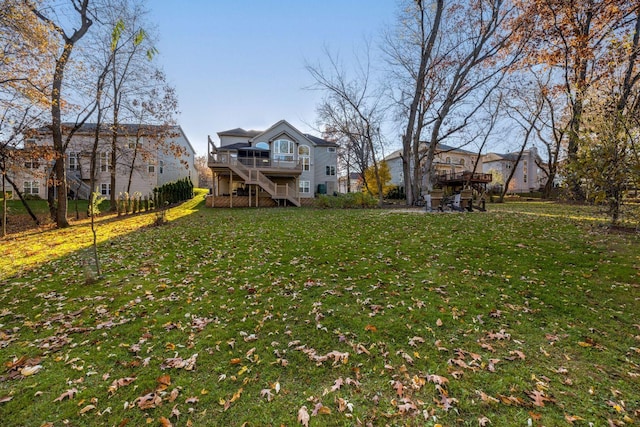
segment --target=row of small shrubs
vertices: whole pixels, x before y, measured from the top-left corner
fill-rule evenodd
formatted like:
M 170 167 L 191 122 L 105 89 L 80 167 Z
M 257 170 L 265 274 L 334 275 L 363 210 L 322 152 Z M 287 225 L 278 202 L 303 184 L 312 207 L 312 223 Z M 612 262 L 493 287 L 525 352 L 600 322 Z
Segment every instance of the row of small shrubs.
M 193 198 L 193 184 L 189 178 L 185 178 L 174 182 L 170 182 L 153 189 L 153 199 L 158 202 L 155 206 L 161 206 L 166 203 L 171 204 L 182 202 Z
M 317 206 L 323 208 L 336 208 L 340 209 L 363 208 L 371 208 L 377 206 L 378 202 L 378 199 L 367 193 L 355 192 L 356 193 L 351 193 L 331 195 L 325 195 L 323 194 L 318 196 Z
M 117 211 L 118 215 L 122 215 L 135 213 L 152 210 L 156 206 L 151 198 L 145 194 L 144 198 L 140 192 L 136 192 L 132 194 L 126 193 L 119 193 L 116 203 Z
M 131 194 L 127 193 L 120 193 L 116 201 L 118 215 L 132 214 L 149 211 L 171 204 L 179 203 L 193 198 L 193 185 L 190 179 L 186 178 L 178 181 L 167 183 L 159 187 L 154 188 L 152 194 L 143 196 L 139 191 Z

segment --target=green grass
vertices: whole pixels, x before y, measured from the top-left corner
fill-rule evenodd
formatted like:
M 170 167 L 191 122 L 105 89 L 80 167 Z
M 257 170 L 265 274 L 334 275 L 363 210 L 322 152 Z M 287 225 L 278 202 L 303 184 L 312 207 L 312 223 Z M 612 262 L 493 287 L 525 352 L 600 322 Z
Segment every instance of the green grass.
M 160 425 L 163 416 L 176 425 L 296 425 L 299 408 L 325 407 L 310 419 L 310 425 L 476 425 L 485 416 L 495 425 L 569 425 L 565 417 L 576 417 L 575 425 L 640 422 L 640 328 L 639 323 L 640 239 L 636 233 L 609 234 L 596 210 L 544 203 L 489 205 L 488 213 L 432 214 L 369 210 L 256 209 L 218 210 L 204 208 L 201 196 L 168 212 L 169 225 L 152 228 L 153 213 L 117 221 L 107 218 L 98 226 L 104 277 L 92 284 L 84 284 L 83 266 L 91 239 L 86 223 L 68 229 L 21 235 L 3 243 L 0 285 L 0 416 L 5 426 L 76 425 Z M 22 378 L 10 364 L 23 357 L 34 359 L 20 366 L 42 365 L 37 373 Z M 195 369 L 163 368 L 169 358 L 188 358 L 197 354 Z M 140 398 L 154 391 L 159 397 L 157 408 L 140 409 Z M 113 381 L 133 377 L 134 382 L 109 391 Z M 71 398 L 54 401 L 70 389 L 77 389 Z M 171 377 L 169 386 L 160 386 L 163 374 Z

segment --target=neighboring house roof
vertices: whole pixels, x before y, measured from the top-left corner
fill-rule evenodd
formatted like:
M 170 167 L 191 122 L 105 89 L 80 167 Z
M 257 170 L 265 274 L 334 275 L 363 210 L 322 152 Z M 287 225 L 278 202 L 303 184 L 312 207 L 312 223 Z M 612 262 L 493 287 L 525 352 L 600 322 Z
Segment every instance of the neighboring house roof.
M 437 153 L 456 152 L 462 154 L 473 155 L 477 155 L 477 153 L 460 148 L 456 147 L 449 146 L 445 144 L 437 144 Z M 387 161 L 402 157 L 402 150 L 396 150 L 383 159 Z M 425 142 L 421 142 L 420 147 L 421 151 L 426 150 L 430 143 Z
M 141 136 L 152 136 L 161 133 L 167 134 L 171 132 L 179 134 L 186 142 L 191 152 L 195 154 L 195 150 L 184 131 L 180 125 L 169 125 L 138 124 L 122 123 L 119 124 L 120 134 L 129 135 L 137 135 L 139 132 Z M 78 134 L 94 134 L 98 125 L 96 123 L 85 123 L 75 132 Z M 36 129 L 39 134 L 47 134 L 52 133 L 51 126 L 46 126 Z M 100 133 L 111 133 L 111 125 L 103 123 L 101 126 Z M 71 130 L 77 124 L 69 122 L 63 122 L 62 125 L 63 130 Z
M 243 137 L 252 138 L 264 132 L 257 130 L 247 130 L 240 128 L 236 128 L 229 130 L 216 133 L 220 136 L 228 136 Z
M 304 136 L 310 140 L 316 145 L 321 146 L 335 147 L 339 146 L 335 142 L 329 141 L 313 136 L 309 134 L 304 134 Z

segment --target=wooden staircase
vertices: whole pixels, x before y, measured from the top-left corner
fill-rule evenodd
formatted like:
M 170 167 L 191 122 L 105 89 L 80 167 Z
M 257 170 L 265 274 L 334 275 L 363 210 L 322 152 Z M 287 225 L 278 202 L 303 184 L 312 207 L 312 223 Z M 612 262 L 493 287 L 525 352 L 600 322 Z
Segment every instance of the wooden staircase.
M 301 205 L 297 196 L 297 191 L 293 190 L 292 191 L 288 185 L 279 185 L 275 183 L 261 172 L 261 170 L 249 168 L 239 162 L 231 162 L 229 165 L 230 169 L 244 180 L 246 184 L 252 184 L 257 185 L 265 191 L 275 200 L 284 200 L 289 202 L 295 206 L 300 207 Z
M 77 193 L 77 198 L 85 200 L 89 200 L 91 196 L 92 191 L 89 185 L 82 181 L 79 176 L 74 173 L 67 173 L 67 188 Z

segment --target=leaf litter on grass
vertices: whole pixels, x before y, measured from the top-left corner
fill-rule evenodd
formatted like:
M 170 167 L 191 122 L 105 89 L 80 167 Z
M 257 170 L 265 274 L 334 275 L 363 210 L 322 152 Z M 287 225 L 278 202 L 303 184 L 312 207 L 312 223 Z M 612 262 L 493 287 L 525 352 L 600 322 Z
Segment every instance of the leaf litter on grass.
M 61 416 L 79 423 L 190 424 L 294 423 L 355 424 L 456 423 L 460 418 L 474 425 L 531 419 L 536 425 L 609 419 L 613 422 L 638 418 L 636 385 L 640 374 L 637 335 L 628 298 L 639 298 L 634 281 L 638 260 L 629 259 L 631 252 L 607 253 L 608 241 L 584 232 L 581 227 L 557 220 L 504 214 L 445 216 L 383 215 L 379 212 L 260 210 L 259 222 L 253 211 L 200 211 L 169 226 L 117 238 L 104 248 L 106 277 L 89 288 L 74 280 L 75 264 L 53 261 L 5 286 L 2 299 L 3 363 L 32 359 L 41 370 L 20 380 L 9 376 L 18 369 L 6 366 L 0 386 L 1 405 L 13 412 L 39 388 L 34 404 L 42 418 L 32 420 L 36 425 L 55 418 L 45 409 L 59 396 L 69 396 L 56 402 Z

